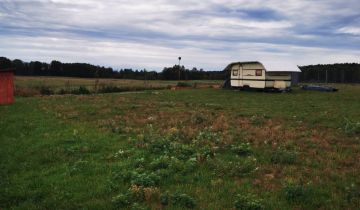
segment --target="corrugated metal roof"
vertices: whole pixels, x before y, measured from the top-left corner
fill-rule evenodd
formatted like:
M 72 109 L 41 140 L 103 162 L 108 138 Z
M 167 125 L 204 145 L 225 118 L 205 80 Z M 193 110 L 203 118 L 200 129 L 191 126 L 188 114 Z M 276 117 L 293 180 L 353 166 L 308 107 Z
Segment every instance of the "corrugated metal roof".
M 262 62 L 262 63 L 265 68 L 267 72 L 301 72 L 301 71 L 298 67 L 298 66 L 290 62 L 278 61 L 265 61 L 267 62 Z

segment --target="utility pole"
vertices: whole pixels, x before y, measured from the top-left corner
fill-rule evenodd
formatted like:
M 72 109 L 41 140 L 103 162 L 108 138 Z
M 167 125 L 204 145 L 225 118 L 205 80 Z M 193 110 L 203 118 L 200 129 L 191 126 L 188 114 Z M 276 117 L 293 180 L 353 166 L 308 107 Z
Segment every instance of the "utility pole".
M 178 80 L 180 80 L 181 72 L 180 73 L 181 68 L 180 70 L 180 65 L 181 57 L 178 57 L 179 63 L 179 67 L 178 76 Z

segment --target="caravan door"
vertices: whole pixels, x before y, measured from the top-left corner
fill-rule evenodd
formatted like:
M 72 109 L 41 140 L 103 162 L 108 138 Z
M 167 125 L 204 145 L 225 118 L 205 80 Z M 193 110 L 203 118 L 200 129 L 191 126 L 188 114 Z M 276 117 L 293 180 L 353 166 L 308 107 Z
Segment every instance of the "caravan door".
M 239 69 L 239 65 L 234 65 L 231 70 L 231 86 L 234 87 L 241 87 L 241 85 L 242 81 L 240 80 L 241 72 L 242 74 L 240 67 Z

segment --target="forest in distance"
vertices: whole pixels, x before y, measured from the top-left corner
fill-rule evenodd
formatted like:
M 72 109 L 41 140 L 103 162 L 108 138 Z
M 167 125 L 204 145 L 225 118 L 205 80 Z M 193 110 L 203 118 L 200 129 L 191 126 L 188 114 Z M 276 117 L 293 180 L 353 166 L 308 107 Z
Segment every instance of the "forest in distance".
M 192 69 L 188 69 L 183 66 L 175 65 L 171 67 L 164 67 L 162 71 L 158 72 L 153 70 L 148 70 L 144 69 L 140 70 L 128 68 L 116 70 L 110 67 L 99 66 L 86 63 L 64 63 L 54 60 L 49 63 L 37 61 L 25 62 L 19 59 L 12 60 L 5 57 L 0 57 L 0 69 L 5 69 L 10 68 L 14 69 L 15 75 L 24 76 L 55 76 L 70 77 L 93 78 L 106 78 L 125 79 L 148 80 L 225 80 L 229 75 L 226 71 L 222 70 L 214 71 L 208 71 L 194 67 Z M 339 64 L 322 64 L 303 66 L 299 66 L 300 70 L 302 71 L 299 76 L 299 82 L 319 82 L 342 83 L 360 83 L 360 64 L 356 63 L 341 63 Z

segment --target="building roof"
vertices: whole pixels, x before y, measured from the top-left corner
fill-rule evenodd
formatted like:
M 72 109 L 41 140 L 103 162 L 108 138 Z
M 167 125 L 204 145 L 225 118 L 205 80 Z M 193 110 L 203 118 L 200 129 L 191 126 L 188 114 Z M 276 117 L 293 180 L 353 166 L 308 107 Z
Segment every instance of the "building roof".
M 228 65 L 224 70 L 230 70 L 230 68 L 234 65 L 238 64 L 242 65 L 253 64 L 258 64 L 263 66 L 267 72 L 301 72 L 301 70 L 294 64 L 288 62 L 280 61 L 276 62 L 276 61 L 265 62 L 265 63 L 257 61 L 247 61 L 245 62 L 234 62 Z

